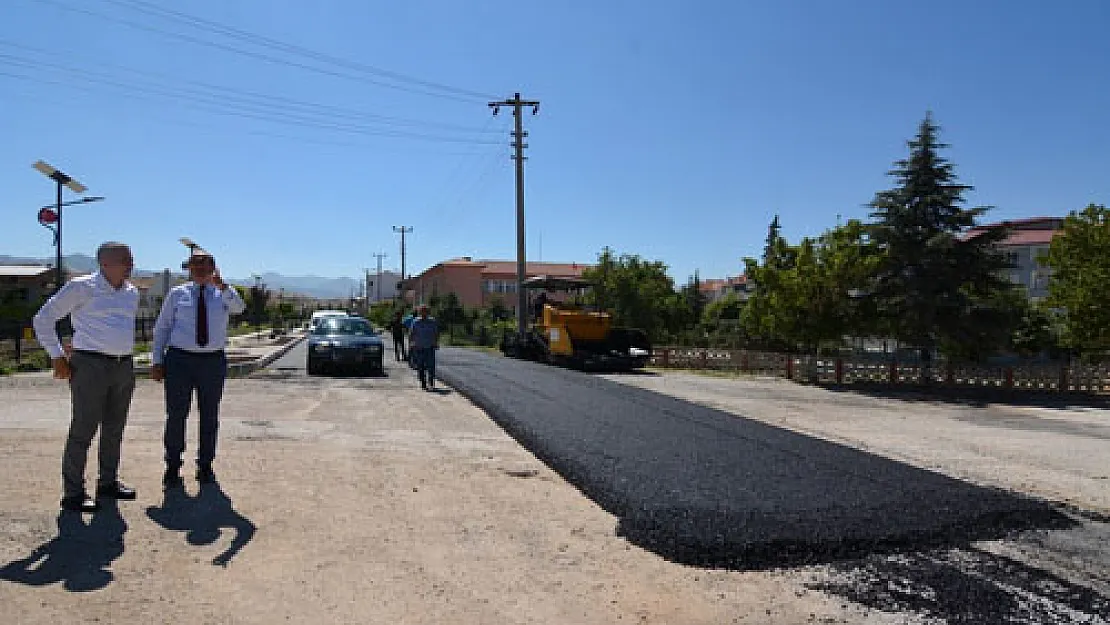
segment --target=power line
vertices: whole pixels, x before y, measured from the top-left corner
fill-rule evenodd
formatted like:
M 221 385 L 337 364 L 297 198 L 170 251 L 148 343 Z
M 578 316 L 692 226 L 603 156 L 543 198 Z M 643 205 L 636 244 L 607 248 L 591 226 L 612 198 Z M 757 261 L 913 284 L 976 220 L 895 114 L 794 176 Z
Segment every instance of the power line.
M 221 97 L 162 87 L 132 84 L 109 77 L 90 75 L 87 71 L 40 61 L 26 60 L 0 53 L 0 58 L 23 68 L 39 71 L 46 67 L 59 72 L 72 75 L 75 79 L 89 83 L 120 89 L 132 97 L 152 96 L 171 100 L 178 104 L 221 115 L 241 117 L 273 123 L 328 130 L 350 134 L 481 145 L 497 145 L 497 141 L 438 135 L 399 130 L 375 128 L 362 125 L 320 119 L 318 114 L 272 110 L 250 102 L 241 102 L 229 105 L 235 98 Z M 66 82 L 52 81 L 38 77 L 4 72 L 9 77 L 28 81 L 74 88 L 81 87 Z
M 457 186 L 461 190 L 466 190 L 463 180 L 471 177 L 463 175 L 465 166 L 475 163 L 479 165 L 473 170 L 480 171 L 484 160 L 480 158 L 473 159 L 467 158 L 461 158 L 456 161 L 454 166 L 442 183 L 430 197 L 429 203 L 426 207 L 428 211 L 434 211 L 439 206 L 444 206 L 450 203 L 449 198 L 455 194 L 450 192 Z M 485 154 L 486 158 L 496 159 L 498 152 L 491 150 L 487 153 L 484 148 L 479 151 L 465 156 L 481 156 Z M 488 130 L 497 118 L 490 116 L 482 129 Z M 490 132 L 503 132 L 503 130 L 494 130 Z
M 165 82 L 195 85 L 200 91 L 216 95 L 223 99 L 232 99 L 254 104 L 270 105 L 274 101 L 282 104 L 276 106 L 293 108 L 295 112 L 367 120 L 385 125 L 415 126 L 437 128 L 454 132 L 484 134 L 498 132 L 489 130 L 489 123 L 482 127 L 468 126 L 370 113 L 353 109 L 299 100 L 284 96 L 243 90 L 201 81 L 194 81 L 110 63 L 97 63 L 99 70 L 89 70 L 46 63 L 52 66 L 83 74 L 96 73 L 104 76 L 103 68 L 109 68 Z M 22 57 L 22 63 L 37 65 L 44 63 L 38 59 L 43 55 L 62 56 L 53 51 L 3 40 L 0 40 L 0 46 L 11 48 L 38 55 L 33 59 Z M 7 58 L 21 59 L 13 55 L 1 55 Z
M 147 14 L 160 17 L 264 47 L 302 56 L 344 67 L 404 82 L 480 100 L 487 100 L 493 97 L 487 94 L 417 78 L 404 74 L 320 52 L 233 27 L 211 20 L 195 16 L 140 0 L 104 0 L 110 4 L 127 7 Z
M 264 54 L 250 51 L 184 34 L 152 27 L 129 20 L 71 5 L 55 0 L 39 0 L 39 1 L 68 11 L 80 13 L 100 19 L 125 25 L 137 29 L 155 33 L 199 45 L 217 49 L 275 64 L 293 67 L 334 77 L 373 84 L 382 87 L 423 95 L 465 102 L 474 102 L 477 98 L 449 93 L 432 91 L 427 88 L 413 87 L 386 82 L 363 76 L 354 75 Z

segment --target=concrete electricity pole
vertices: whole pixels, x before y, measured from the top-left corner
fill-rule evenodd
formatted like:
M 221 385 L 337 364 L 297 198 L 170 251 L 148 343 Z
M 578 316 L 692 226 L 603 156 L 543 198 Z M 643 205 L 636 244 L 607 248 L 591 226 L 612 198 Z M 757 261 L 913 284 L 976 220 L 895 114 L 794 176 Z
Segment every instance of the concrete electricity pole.
M 528 133 L 523 130 L 522 113 L 523 107 L 531 107 L 533 116 L 538 113 L 539 102 L 522 100 L 520 93 L 516 93 L 512 99 L 487 103 L 495 116 L 498 112 L 501 106 L 512 106 L 514 116 L 515 128 L 512 134 L 514 140 L 512 144 L 515 149 L 516 189 L 517 249 L 517 319 L 519 336 L 523 337 L 527 329 L 527 294 L 522 286 L 526 276 L 525 234 L 524 217 L 524 148 L 528 147 L 524 140 Z
M 382 263 L 382 259 L 388 255 L 384 253 L 376 253 L 372 255 L 375 256 L 377 260 L 377 270 L 376 293 L 375 301 L 377 302 L 381 300 Z
M 364 302 L 366 309 L 366 314 L 369 314 L 371 277 L 370 269 L 364 267 L 364 278 L 362 288 L 364 292 Z
M 406 278 L 406 271 L 405 267 L 406 253 L 405 237 L 406 233 L 410 233 L 413 231 L 413 227 L 400 226 L 393 226 L 393 231 L 401 233 L 401 279 L 403 282 Z

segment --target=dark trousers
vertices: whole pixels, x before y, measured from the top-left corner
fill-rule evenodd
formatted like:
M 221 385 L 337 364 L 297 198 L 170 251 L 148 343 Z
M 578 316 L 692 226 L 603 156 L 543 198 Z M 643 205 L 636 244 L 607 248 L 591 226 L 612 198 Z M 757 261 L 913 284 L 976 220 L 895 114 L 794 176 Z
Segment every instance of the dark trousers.
M 393 338 L 395 353 L 395 357 L 397 361 L 407 360 L 407 357 L 405 347 L 404 334 L 393 334 Z
M 435 354 L 436 350 L 433 348 L 410 348 L 415 367 L 417 369 L 418 377 L 422 386 L 430 385 L 434 385 L 435 375 Z
M 193 391 L 196 391 L 199 416 L 199 442 L 197 460 L 199 466 L 210 467 L 215 457 L 219 424 L 218 412 L 226 378 L 227 364 L 226 356 L 222 351 L 211 353 L 195 353 L 170 347 L 164 359 L 165 373 L 164 383 L 167 418 L 164 437 L 166 467 L 177 468 L 182 465 L 182 455 L 186 448 L 185 438 L 186 422 L 190 409 Z
M 64 495 L 68 497 L 83 494 L 88 451 L 95 433 L 100 429 L 98 483 L 107 485 L 115 482 L 118 478 L 122 439 L 130 403 L 135 386 L 135 378 L 131 359 L 115 360 L 74 352 L 70 361 L 72 373 L 70 380 L 72 416 L 62 461 Z

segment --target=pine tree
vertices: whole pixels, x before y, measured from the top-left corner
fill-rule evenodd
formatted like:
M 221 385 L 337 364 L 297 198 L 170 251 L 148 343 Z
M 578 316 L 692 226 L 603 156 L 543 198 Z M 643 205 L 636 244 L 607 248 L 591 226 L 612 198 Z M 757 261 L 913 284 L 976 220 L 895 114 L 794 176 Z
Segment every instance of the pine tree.
M 973 187 L 957 182 L 953 165 L 937 153 L 948 145 L 937 142 L 938 129 L 929 113 L 921 122 L 916 138 L 908 142 L 910 157 L 896 162 L 890 174 L 899 182 L 894 188 L 877 193 L 870 204 L 872 211 L 871 239 L 882 255 L 871 292 L 877 309 L 901 341 L 927 349 L 940 345 L 958 351 L 959 346 L 972 346 L 967 356 L 977 356 L 1001 343 L 1008 334 L 1007 312 L 991 304 L 1012 287 L 1002 273 L 1011 263 L 997 245 L 1007 235 L 1004 228 L 991 229 L 972 237 L 966 234 L 989 207 L 964 208 L 964 193 Z
M 781 247 L 783 240 L 780 233 L 781 229 L 778 213 L 776 214 L 768 227 L 768 231 L 763 256 L 763 262 L 765 266 L 773 260 L 777 256 L 777 252 Z
M 689 306 L 692 314 L 694 325 L 699 324 L 702 320 L 706 303 L 706 297 L 702 292 L 699 271 L 696 269 L 690 284 Z

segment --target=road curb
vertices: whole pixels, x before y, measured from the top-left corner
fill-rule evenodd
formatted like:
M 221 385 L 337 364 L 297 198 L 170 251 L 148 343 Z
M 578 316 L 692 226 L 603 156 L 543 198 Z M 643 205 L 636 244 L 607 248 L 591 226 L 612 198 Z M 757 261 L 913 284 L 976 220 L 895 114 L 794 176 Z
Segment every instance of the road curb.
M 294 338 L 277 349 L 259 358 L 243 362 L 229 363 L 227 370 L 227 377 L 243 377 L 267 366 L 287 353 L 307 337 L 303 335 Z M 136 376 L 150 376 L 151 364 L 133 368 Z
M 304 334 L 291 340 L 274 351 L 264 356 L 252 361 L 237 363 L 228 366 L 228 377 L 242 377 L 250 374 L 258 370 L 266 367 L 289 352 L 301 342 L 307 338 Z

